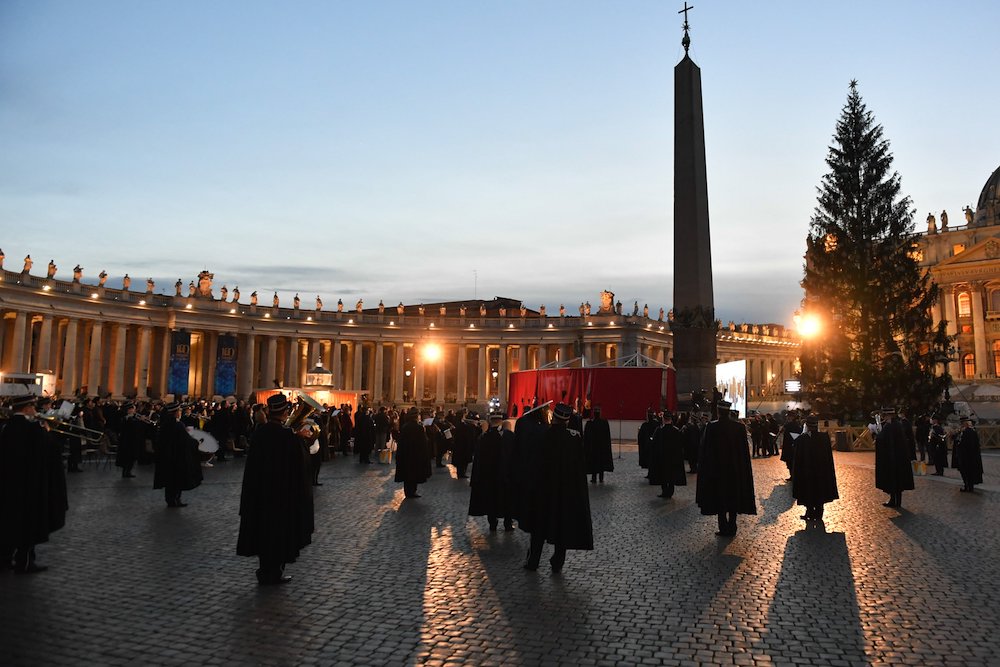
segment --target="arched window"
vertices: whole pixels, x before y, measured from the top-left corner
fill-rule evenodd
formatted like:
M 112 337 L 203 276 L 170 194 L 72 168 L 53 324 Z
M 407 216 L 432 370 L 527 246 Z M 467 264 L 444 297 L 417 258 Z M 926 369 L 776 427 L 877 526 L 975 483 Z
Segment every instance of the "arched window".
M 967 379 L 971 379 L 975 377 L 976 370 L 974 354 L 968 353 L 962 356 L 962 363 L 963 377 Z
M 994 341 L 992 345 L 992 350 L 994 365 L 994 374 L 998 377 L 1000 377 L 1000 341 Z
M 957 299 L 958 307 L 958 317 L 971 317 L 971 298 L 968 292 L 960 292 Z

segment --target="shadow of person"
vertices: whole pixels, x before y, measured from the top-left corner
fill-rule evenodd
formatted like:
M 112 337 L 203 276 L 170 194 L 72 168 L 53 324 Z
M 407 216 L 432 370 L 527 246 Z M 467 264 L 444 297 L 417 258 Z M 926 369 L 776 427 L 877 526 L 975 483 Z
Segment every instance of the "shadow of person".
M 759 525 L 767 525 L 776 523 L 779 517 L 794 506 L 795 501 L 791 494 L 792 488 L 792 483 L 788 480 L 784 480 L 773 485 L 770 495 L 765 499 L 761 499 L 760 503 L 763 510 L 760 515 Z
M 823 522 L 811 522 L 808 526 L 796 532 L 787 540 L 782 561 L 782 566 L 760 638 L 753 653 L 761 651 L 777 660 L 786 656 L 790 647 L 797 646 L 809 653 L 834 655 L 846 664 L 867 664 L 864 633 L 861 623 L 850 558 L 844 533 L 827 533 Z

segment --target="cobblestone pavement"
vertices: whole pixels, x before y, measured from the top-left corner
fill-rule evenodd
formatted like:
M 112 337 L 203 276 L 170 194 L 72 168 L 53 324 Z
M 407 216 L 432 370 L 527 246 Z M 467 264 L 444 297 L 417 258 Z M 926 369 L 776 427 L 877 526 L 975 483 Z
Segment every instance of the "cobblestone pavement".
M 828 505 L 825 529 L 806 530 L 791 499 L 783 465 L 774 458 L 754 460 L 759 515 L 740 518 L 739 534 L 732 540 L 715 537 L 715 519 L 698 515 L 692 478 L 669 502 L 658 498 L 637 467 L 635 447 L 627 447 L 604 485 L 590 485 L 596 550 L 570 553 L 562 575 L 552 575 L 545 561 L 535 574 L 520 569 L 528 539 L 522 532 L 489 534 L 485 520 L 467 518 L 468 486 L 442 469 L 421 490 L 424 498 L 405 502 L 388 466 L 361 467 L 348 457 L 325 464 L 316 497 L 317 530 L 313 543 L 287 572 L 296 578 L 285 587 L 259 588 L 254 578 L 255 560 L 234 555 L 242 463 L 229 461 L 207 471 L 204 486 L 183 495 L 190 507 L 169 511 L 151 485 L 152 469 L 140 467 L 137 479 L 125 480 L 93 463 L 69 479 L 71 506 L 67 527 L 39 548 L 39 560 L 52 569 L 36 576 L 0 575 L 0 663 L 7 665 L 374 664 L 509 664 L 1000 665 L 997 529 L 1000 456 L 988 453 L 986 491 L 961 495 L 956 479 L 920 477 L 900 512 L 880 506 L 886 497 L 873 487 L 872 453 L 836 453 L 841 501 Z

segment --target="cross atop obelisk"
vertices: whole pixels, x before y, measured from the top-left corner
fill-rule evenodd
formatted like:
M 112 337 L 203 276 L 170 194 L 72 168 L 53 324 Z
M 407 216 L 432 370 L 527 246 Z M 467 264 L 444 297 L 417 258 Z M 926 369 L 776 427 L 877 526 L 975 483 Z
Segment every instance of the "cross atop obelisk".
M 684 22 L 682 28 L 684 32 L 682 40 L 682 45 L 685 50 L 685 54 L 687 55 L 691 41 L 689 34 L 690 26 L 688 20 L 688 12 L 695 7 L 689 6 L 685 0 L 684 8 L 677 13 L 684 13 Z

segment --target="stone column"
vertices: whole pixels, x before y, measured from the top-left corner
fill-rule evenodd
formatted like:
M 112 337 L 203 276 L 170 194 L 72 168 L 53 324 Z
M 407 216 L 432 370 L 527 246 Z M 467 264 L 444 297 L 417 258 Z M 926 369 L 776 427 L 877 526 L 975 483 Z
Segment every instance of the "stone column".
M 16 373 L 24 373 L 28 370 L 27 365 L 30 358 L 29 344 L 26 340 L 27 336 L 27 327 L 28 317 L 26 313 L 22 311 L 17 311 L 15 318 L 12 336 L 12 349 L 10 371 Z
M 215 379 L 217 367 L 218 341 L 218 333 L 205 331 L 202 336 L 202 368 L 206 370 L 203 380 L 202 396 L 210 397 L 215 395 Z
M 331 370 L 333 377 L 333 383 L 335 388 L 340 389 L 344 388 L 342 373 L 341 350 L 341 340 L 335 340 L 331 342 Z
M 359 341 L 353 342 L 353 362 L 352 385 L 352 389 L 357 390 L 363 389 L 362 384 L 362 373 L 363 351 L 364 344 Z
M 263 388 L 270 389 L 274 388 L 274 379 L 276 379 L 277 345 L 277 338 L 273 335 L 269 335 L 265 338 L 262 352 L 263 358 L 262 376 L 260 384 Z
M 567 344 L 561 344 L 560 349 L 562 358 L 561 361 L 561 365 L 566 366 L 573 357 L 573 346 L 572 342 Z
M 376 341 L 374 352 L 374 364 L 373 377 L 371 383 L 371 400 L 379 403 L 383 403 L 383 385 L 384 347 L 382 341 Z
M 393 376 L 394 378 L 394 400 L 398 402 L 403 402 L 403 392 L 405 388 L 405 379 L 404 358 L 405 351 L 403 342 L 397 342 L 395 346 Z
M 116 324 L 114 330 L 114 350 L 109 385 L 109 390 L 112 394 L 113 398 L 120 400 L 124 398 L 125 362 L 127 335 L 128 330 L 127 325 L 121 324 Z
M 445 402 L 446 396 L 445 386 L 446 352 L 447 346 L 440 344 L 441 354 L 439 358 L 436 362 L 437 367 L 436 371 L 435 402 L 440 403 Z
M 418 402 L 423 400 L 424 392 L 424 375 L 425 361 L 421 356 L 419 347 L 416 343 L 413 348 L 414 370 L 415 385 L 414 392 L 414 400 Z
M 498 375 L 497 379 L 498 387 L 498 396 L 502 407 L 506 405 L 507 400 L 508 378 L 508 365 L 507 360 L 508 346 L 502 344 L 499 346 L 498 365 Z
M 947 285 L 942 290 L 942 299 L 944 303 L 945 317 L 947 321 L 947 332 L 949 336 L 957 336 L 957 322 L 954 295 L 954 285 Z M 949 363 L 949 373 L 953 379 L 957 379 L 961 378 L 961 364 L 957 354 L 955 359 Z
M 528 366 L 528 345 L 526 344 L 519 345 L 518 366 L 518 370 L 521 371 L 527 370 Z
M 318 362 L 322 361 L 321 356 L 322 348 L 321 341 L 317 339 L 308 339 L 307 363 L 306 364 L 307 372 L 316 366 Z
M 53 315 L 43 315 L 40 329 L 36 359 L 37 368 L 31 369 L 34 371 L 55 371 L 52 361 L 52 349 Z
M 78 320 L 70 319 L 67 321 L 65 342 L 63 352 L 63 381 L 61 393 L 64 397 L 71 396 L 78 386 L 77 361 L 76 356 L 77 352 Z
M 245 335 L 243 343 L 239 351 L 239 357 L 237 377 L 238 381 L 238 393 L 241 398 L 246 398 L 254 390 L 256 365 L 255 346 L 256 342 L 254 333 L 249 333 Z
M 464 404 L 467 399 L 467 379 L 468 357 L 468 347 L 463 343 L 459 343 L 458 347 L 457 364 L 457 400 L 460 404 Z
M 487 363 L 487 345 L 481 344 L 478 349 L 478 402 L 482 404 L 486 404 L 488 397 L 488 386 L 489 369 Z
M 152 332 L 152 328 L 148 326 L 142 326 L 139 331 L 137 374 L 137 397 L 141 400 L 148 399 L 147 390 L 149 385 L 150 363 L 150 355 Z M 169 375 L 169 369 L 164 369 L 164 375 Z
M 159 369 L 159 376 L 154 376 L 152 369 L 150 372 L 149 384 L 156 387 L 157 394 L 162 397 L 167 394 L 167 390 L 169 385 L 170 361 L 170 356 L 172 344 L 172 331 L 168 328 L 164 327 L 159 335 L 161 340 L 159 350 L 159 364 L 153 367 Z M 150 339 L 151 353 L 155 349 L 154 338 L 157 334 L 151 333 Z
M 295 337 L 286 339 L 285 372 L 284 383 L 286 387 L 300 387 L 299 374 L 299 359 L 300 355 L 299 340 Z
M 539 343 L 537 351 L 537 367 L 540 368 L 548 363 L 547 354 L 547 345 L 544 343 Z
M 988 355 L 987 347 L 983 300 L 984 292 L 982 283 L 974 283 L 970 294 L 972 303 L 973 326 L 976 373 L 977 377 L 995 377 L 994 369 Z
M 87 378 L 88 386 L 88 394 L 98 396 L 101 390 L 102 346 L 103 348 L 103 324 L 100 320 L 95 320 L 92 325 L 91 332 L 88 365 L 88 374 Z

